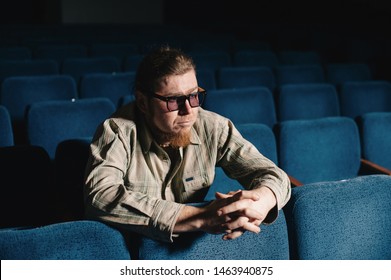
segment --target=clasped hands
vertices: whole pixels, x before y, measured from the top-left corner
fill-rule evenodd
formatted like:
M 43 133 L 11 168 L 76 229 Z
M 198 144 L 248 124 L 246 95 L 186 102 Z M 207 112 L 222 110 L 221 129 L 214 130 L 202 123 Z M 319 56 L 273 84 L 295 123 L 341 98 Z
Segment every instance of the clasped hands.
M 223 234 L 223 240 L 235 239 L 239 237 L 246 231 L 255 233 L 259 233 L 261 224 L 267 216 L 269 212 L 276 204 L 276 199 L 274 194 L 268 187 L 261 187 L 253 190 L 241 190 L 224 194 L 217 192 L 215 195 L 216 199 L 207 205 L 203 207 L 185 206 L 177 220 L 174 230 L 175 233 L 194 231 L 202 231 L 214 234 Z
M 275 196 L 269 188 L 263 187 L 251 191 L 241 190 L 224 194 L 217 192 L 215 196 L 217 199 L 207 206 L 207 211 L 211 215 L 206 223 L 206 231 L 217 234 L 219 233 L 223 233 L 223 239 L 227 240 L 239 238 L 246 230 L 257 234 L 261 231 L 260 226 L 270 210 L 275 206 L 276 202 Z

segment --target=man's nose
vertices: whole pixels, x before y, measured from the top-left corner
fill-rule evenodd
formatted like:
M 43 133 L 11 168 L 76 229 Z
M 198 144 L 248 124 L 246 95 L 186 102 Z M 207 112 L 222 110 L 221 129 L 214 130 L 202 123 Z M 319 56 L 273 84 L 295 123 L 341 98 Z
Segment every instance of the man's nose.
M 181 115 L 185 115 L 190 114 L 190 112 L 192 109 L 192 107 L 191 107 L 188 99 L 186 99 L 183 103 L 179 105 L 179 114 Z

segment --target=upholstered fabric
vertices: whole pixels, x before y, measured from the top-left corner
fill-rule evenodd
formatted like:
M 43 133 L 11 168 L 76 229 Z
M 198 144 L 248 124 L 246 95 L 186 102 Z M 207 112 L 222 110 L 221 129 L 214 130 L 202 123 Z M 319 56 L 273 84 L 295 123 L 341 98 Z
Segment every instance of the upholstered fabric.
M 291 84 L 314 83 L 321 83 L 325 82 L 325 77 L 322 65 L 318 64 L 307 64 L 303 65 L 281 65 L 276 68 L 276 73 L 277 83 L 279 86 L 287 84 Z
M 307 51 L 287 50 L 283 50 L 278 52 L 278 58 L 281 65 L 296 65 L 321 64 L 322 62 L 321 55 L 316 51 L 311 51 L 309 50 Z
M 272 93 L 275 89 L 276 85 L 275 77 L 273 72 L 271 68 L 264 66 L 259 66 L 257 67 L 224 67 L 220 68 L 217 72 L 217 80 L 218 88 L 237 88 L 250 87 L 263 86 L 268 88 Z
M 278 164 L 277 151 L 276 142 L 274 134 L 271 128 L 266 125 L 258 123 L 254 123 L 250 124 L 241 124 L 237 125 L 237 128 L 244 138 L 251 142 L 262 154 L 271 160 L 276 164 Z M 235 180 L 230 179 L 224 172 L 222 168 L 218 167 L 217 166 L 216 171 L 215 179 L 213 184 L 210 188 L 204 200 L 213 200 L 216 191 L 223 193 L 227 193 L 234 190 L 243 189 L 243 187 Z
M 343 181 L 335 181 L 311 184 L 299 187 L 293 189 L 291 200 L 284 209 L 288 225 L 291 259 L 302 259 L 343 260 L 364 259 L 368 260 L 391 259 L 391 177 L 386 175 L 370 175 Z
M 28 60 L 32 58 L 32 53 L 30 48 L 29 47 L 21 46 L 11 46 L 7 47 L 3 46 L 0 49 L 0 59 L 5 60 Z
M 352 119 L 345 117 L 330 117 L 326 118 L 305 120 L 295 120 L 280 122 L 277 126 L 277 131 L 279 158 L 279 165 L 283 170 L 303 183 L 308 183 L 344 179 L 351 178 L 357 176 L 360 168 L 360 142 L 358 129 L 355 123 Z
M 102 223 L 94 221 L 75 221 L 71 222 L 61 223 L 35 228 L 4 229 L 0 231 L 0 258 L 3 260 L 9 260 L 13 259 L 20 260 L 109 260 L 130 259 L 130 255 L 125 242 L 124 238 L 120 232 Z
M 59 143 L 65 140 L 70 139 L 86 137 L 92 137 L 99 123 L 101 123 L 115 111 L 115 106 L 108 98 L 86 98 L 73 101 L 51 101 L 39 102 L 32 104 L 27 113 L 27 124 L 29 143 L 35 145 L 43 146 L 48 152 L 50 157 L 54 158 L 56 148 Z
M 215 71 L 211 69 L 207 69 L 203 68 L 204 69 L 197 69 L 196 71 L 196 75 L 199 88 L 200 87 L 208 91 L 209 90 L 213 90 L 217 88 L 217 84 L 216 80 Z
M 235 52 L 233 56 L 233 65 L 236 66 L 264 66 L 272 68 L 270 69 L 274 69 L 279 65 L 279 61 L 277 56 L 275 52 L 268 50 L 270 51 L 264 50 L 266 51 L 258 50 L 240 50 L 236 52 Z
M 122 72 L 120 73 L 95 73 L 87 74 L 83 76 L 80 82 L 80 98 L 103 97 L 108 98 L 112 101 L 114 105 L 118 107 L 121 97 L 133 94 L 135 74 L 134 72 Z
M 59 74 L 59 65 L 56 61 L 52 60 L 43 60 L 38 59 L 34 60 L 8 60 L 0 61 L 0 83 L 6 78 L 13 76 L 31 76 L 46 75 Z
M 71 58 L 83 58 L 88 57 L 88 46 L 81 44 L 39 44 L 34 48 L 33 57 L 36 59 L 51 59 L 57 61 L 60 66 L 64 59 Z
M 363 158 L 367 159 L 382 166 L 386 168 L 391 169 L 391 112 L 379 112 L 375 113 L 368 113 L 361 116 L 360 127 L 361 138 L 362 154 Z
M 310 83 L 308 84 L 296 84 L 282 85 L 279 90 L 277 106 L 278 120 L 282 121 L 298 119 L 309 119 L 336 116 L 340 115 L 339 103 L 337 90 L 334 85 L 323 83 Z
M 289 249 L 286 224 L 283 211 L 280 211 L 279 217 L 273 224 L 261 226 L 261 232 L 257 234 L 246 232 L 241 238 L 226 241 L 222 239 L 222 235 L 215 235 L 199 232 L 182 234 L 172 243 L 167 243 L 159 242 L 146 238 L 141 238 L 139 253 L 140 259 L 157 260 L 179 259 L 182 260 L 229 260 L 233 259 L 250 260 L 270 260 L 275 259 L 280 260 L 289 258 Z
M 372 74 L 368 64 L 362 63 L 330 63 L 325 66 L 326 81 L 338 86 L 342 85 L 344 82 L 357 81 L 368 81 L 373 79 Z
M 78 83 L 83 75 L 91 73 L 111 73 L 120 72 L 121 70 L 120 64 L 115 57 L 88 57 L 86 58 L 67 58 L 63 60 L 60 71 L 63 74 L 71 75 L 76 81 Z
M 346 82 L 341 86 L 340 95 L 340 100 L 341 114 L 348 117 L 356 118 L 366 113 L 375 112 L 391 112 L 391 83 L 388 81 L 382 81 L 378 80 L 376 81 L 368 81 Z
M 13 120 L 18 121 L 22 121 L 24 120 L 26 108 L 32 103 L 41 101 L 58 100 L 69 100 L 77 98 L 77 89 L 75 81 L 71 76 L 65 75 L 47 75 L 43 76 L 34 76 L 12 77 L 5 79 L 2 85 L 1 96 L 1 101 L 8 109 Z
M 117 42 L 113 43 L 93 43 L 90 48 L 90 55 L 93 57 L 101 57 L 108 56 L 115 57 L 120 61 L 121 61 L 128 55 L 138 54 L 140 50 L 138 44 L 134 43 L 122 43 Z
M 209 69 L 215 71 L 220 68 L 223 67 L 231 66 L 232 65 L 230 53 L 225 51 L 217 51 L 208 50 L 204 51 L 200 51 L 192 52 L 187 53 L 192 57 L 196 65 L 197 69 Z
M 0 106 L 0 147 L 10 146 L 14 145 L 13 129 L 12 127 L 11 118 L 9 112 L 7 108 L 1 105 Z
M 272 127 L 276 122 L 276 115 L 273 95 L 270 90 L 265 87 L 249 87 L 247 88 L 210 90 L 208 93 L 205 101 L 203 107 L 208 110 L 213 111 L 231 119 L 235 124 L 246 123 L 262 123 Z
M 139 64 L 143 58 L 143 55 L 139 54 L 134 54 L 132 55 L 127 55 L 125 58 L 123 65 L 123 70 L 129 72 L 129 71 L 133 72 L 137 70 Z

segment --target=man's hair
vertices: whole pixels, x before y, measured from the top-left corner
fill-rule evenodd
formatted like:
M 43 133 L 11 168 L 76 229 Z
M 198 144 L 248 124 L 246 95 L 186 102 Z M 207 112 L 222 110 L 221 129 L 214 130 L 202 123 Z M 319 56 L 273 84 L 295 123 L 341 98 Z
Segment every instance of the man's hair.
M 160 91 L 161 83 L 166 77 L 173 75 L 181 75 L 193 70 L 195 71 L 195 65 L 191 57 L 182 52 L 181 50 L 167 46 L 162 46 L 152 51 L 144 57 L 138 67 L 135 80 L 135 90 L 147 95 L 151 92 Z

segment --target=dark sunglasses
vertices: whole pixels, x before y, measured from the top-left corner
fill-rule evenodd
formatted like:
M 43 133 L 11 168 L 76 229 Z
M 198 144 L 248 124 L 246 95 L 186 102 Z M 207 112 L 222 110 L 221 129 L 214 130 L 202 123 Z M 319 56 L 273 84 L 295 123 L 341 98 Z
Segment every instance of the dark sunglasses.
M 184 106 L 184 105 L 187 99 L 188 100 L 190 105 L 192 108 L 201 106 L 205 98 L 206 92 L 207 91 L 199 87 L 197 92 L 192 93 L 188 95 L 178 96 L 165 97 L 152 92 L 149 95 L 153 97 L 161 100 L 166 102 L 166 104 L 168 111 L 174 111 L 179 110 L 180 107 Z

